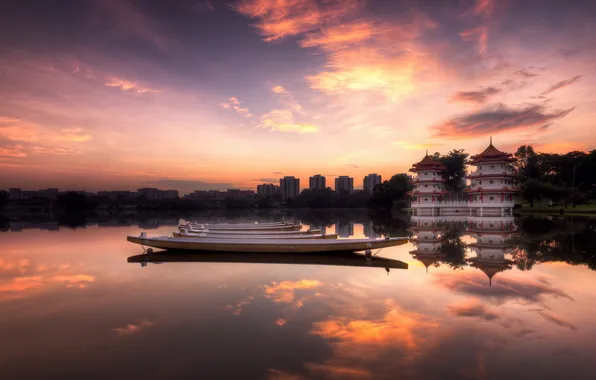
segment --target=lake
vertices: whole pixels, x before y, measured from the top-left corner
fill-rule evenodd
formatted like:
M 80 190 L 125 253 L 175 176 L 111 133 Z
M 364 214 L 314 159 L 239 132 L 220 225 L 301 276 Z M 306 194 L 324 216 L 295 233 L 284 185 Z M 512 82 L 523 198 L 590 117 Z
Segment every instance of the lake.
M 378 251 L 378 256 L 407 262 L 408 269 L 390 269 L 368 266 L 362 257 L 361 266 L 318 265 L 297 263 L 276 264 L 252 262 L 128 262 L 128 258 L 142 253 L 142 247 L 127 242 L 125 237 L 147 231 L 148 235 L 171 235 L 179 221 L 177 216 L 107 217 L 75 223 L 51 220 L 8 222 L 0 236 L 0 371 L 3 379 L 82 379 L 129 378 L 150 379 L 452 379 L 594 379 L 596 345 L 596 220 L 577 218 L 548 218 L 486 217 L 481 220 L 462 217 L 390 217 L 370 215 L 365 211 L 278 211 L 261 214 L 197 214 L 196 219 L 213 221 L 292 220 L 347 238 L 414 235 L 414 242 Z

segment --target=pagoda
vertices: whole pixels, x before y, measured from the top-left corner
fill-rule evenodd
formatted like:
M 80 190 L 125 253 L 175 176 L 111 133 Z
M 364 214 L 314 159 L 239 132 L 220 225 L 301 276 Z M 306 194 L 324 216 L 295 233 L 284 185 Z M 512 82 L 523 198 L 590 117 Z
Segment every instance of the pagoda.
M 414 258 L 423 263 L 428 274 L 428 268 L 432 265 L 436 266 L 440 260 L 446 256 L 441 252 L 442 242 L 442 234 L 445 229 L 440 219 L 432 216 L 417 216 L 413 215 L 411 218 L 411 226 L 409 230 L 415 235 L 410 240 L 415 248 L 411 253 Z
M 411 198 L 411 207 L 415 215 L 419 214 L 420 210 L 426 210 L 431 215 L 435 215 L 435 211 L 448 193 L 445 189 L 444 182 L 446 181 L 442 178 L 441 173 L 445 168 L 443 164 L 435 160 L 429 156 L 427 151 L 425 157 L 419 162 L 412 166 L 409 171 L 415 173 L 416 177 L 412 180 L 413 186 L 413 190 L 407 193 Z
M 477 268 L 484 272 L 489 277 L 489 286 L 492 286 L 492 278 L 498 273 L 512 268 L 513 261 L 506 259 L 505 255 L 510 254 L 513 248 L 509 241 L 516 233 L 516 228 L 514 225 L 512 216 L 470 216 L 468 222 L 468 233 L 477 240 L 468 246 L 477 256 L 469 259 L 470 266 Z
M 481 153 L 471 157 L 470 164 L 477 167 L 475 171 L 471 172 L 467 177 L 470 181 L 470 186 L 465 190 L 469 195 L 469 199 L 468 203 L 470 215 L 476 214 L 482 216 L 487 212 L 491 214 L 505 215 L 506 214 L 512 215 L 512 211 L 514 206 L 514 195 L 518 190 L 514 183 L 515 175 L 515 171 L 512 165 L 516 160 L 511 154 L 500 151 L 493 146 L 491 137 L 489 146 Z

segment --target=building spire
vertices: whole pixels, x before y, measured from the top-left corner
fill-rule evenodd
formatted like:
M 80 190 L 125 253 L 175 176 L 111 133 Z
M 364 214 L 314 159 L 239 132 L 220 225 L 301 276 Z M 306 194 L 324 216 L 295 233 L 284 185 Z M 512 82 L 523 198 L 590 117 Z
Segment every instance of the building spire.
M 490 145 L 492 145 L 492 136 L 490 136 Z
M 428 156 L 428 149 L 426 149 L 426 156 Z

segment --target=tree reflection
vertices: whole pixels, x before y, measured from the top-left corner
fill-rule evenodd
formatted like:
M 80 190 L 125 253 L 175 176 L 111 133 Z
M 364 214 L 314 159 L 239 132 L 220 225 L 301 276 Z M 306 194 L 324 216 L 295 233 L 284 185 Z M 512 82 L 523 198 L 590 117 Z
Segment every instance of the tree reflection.
M 441 252 L 444 256 L 441 261 L 443 263 L 455 270 L 458 269 L 463 269 L 468 264 L 465 258 L 465 254 L 466 244 L 461 239 L 463 227 L 460 223 L 448 223 L 447 228 L 443 233 L 441 239 Z
M 535 263 L 552 262 L 563 262 L 573 265 L 587 265 L 591 270 L 596 270 L 596 220 L 583 218 L 544 218 L 530 217 L 522 220 L 519 238 L 512 242 L 519 248 L 513 258 L 519 270 L 530 270 Z

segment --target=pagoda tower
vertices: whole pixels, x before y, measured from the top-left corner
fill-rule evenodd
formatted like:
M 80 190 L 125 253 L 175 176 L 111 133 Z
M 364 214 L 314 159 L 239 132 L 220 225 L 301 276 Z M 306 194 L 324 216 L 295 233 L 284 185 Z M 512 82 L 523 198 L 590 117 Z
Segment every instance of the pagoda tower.
M 512 261 L 506 258 L 505 256 L 512 253 L 514 246 L 510 244 L 510 240 L 516 233 L 516 227 L 512 216 L 471 216 L 468 220 L 468 233 L 477 240 L 468 246 L 477 256 L 469 259 L 470 266 L 477 268 L 484 272 L 489 277 L 489 286 L 492 286 L 492 278 L 498 273 L 512 268 Z
M 518 190 L 514 183 L 515 173 L 512 163 L 516 161 L 511 154 L 500 151 L 493 146 L 491 137 L 489 146 L 481 153 L 471 157 L 470 165 L 477 166 L 476 170 L 470 173 L 467 177 L 470 181 L 470 186 L 465 190 L 469 195 L 469 203 L 468 201 L 470 215 L 478 215 L 482 216 L 486 213 L 499 215 L 512 214 L 514 203 L 514 195 Z
M 411 253 L 414 258 L 423 263 L 428 274 L 428 268 L 443 259 L 444 255 L 441 251 L 441 242 L 442 234 L 445 229 L 440 219 L 432 216 L 419 216 L 413 215 L 411 218 L 411 226 L 409 230 L 413 232 L 414 237 L 410 239 L 415 248 Z
M 409 171 L 417 174 L 412 181 L 413 185 L 413 190 L 407 193 L 411 198 L 411 205 L 414 215 L 424 214 L 429 215 L 435 215 L 435 210 L 438 210 L 440 202 L 444 200 L 447 193 L 444 184 L 445 180 L 441 177 L 441 171 L 446 168 L 443 164 L 433 159 L 429 156 L 427 151 L 425 157 L 419 162 L 413 165 Z

